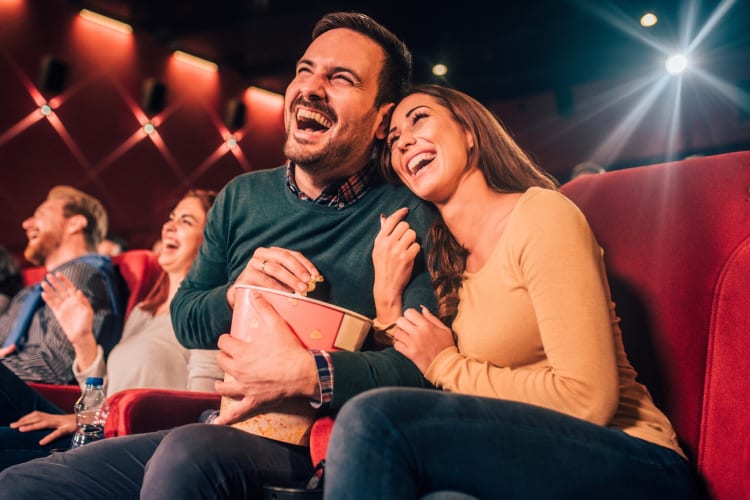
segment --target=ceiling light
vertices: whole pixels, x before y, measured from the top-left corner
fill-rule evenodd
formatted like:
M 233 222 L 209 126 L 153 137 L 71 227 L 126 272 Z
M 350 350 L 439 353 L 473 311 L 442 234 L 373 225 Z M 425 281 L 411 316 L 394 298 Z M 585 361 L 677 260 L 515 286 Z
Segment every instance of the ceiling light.
M 176 50 L 173 54 L 176 60 L 189 64 L 197 68 L 207 71 L 214 72 L 218 70 L 218 65 L 213 62 L 196 56 L 185 52 L 180 50 Z
M 444 76 L 447 74 L 448 70 L 447 66 L 443 64 L 437 64 L 433 66 L 432 71 L 433 75 L 438 76 Z
M 668 73 L 675 75 L 682 73 L 686 69 L 688 65 L 688 61 L 686 57 L 682 54 L 677 54 L 669 57 L 666 61 L 665 66 Z
M 132 27 L 128 24 L 83 8 L 80 12 L 80 16 L 84 19 L 102 26 L 119 32 L 125 34 L 132 34 Z
M 654 13 L 648 12 L 641 17 L 640 22 L 641 26 L 646 27 L 651 27 L 657 24 L 658 20 L 657 16 Z

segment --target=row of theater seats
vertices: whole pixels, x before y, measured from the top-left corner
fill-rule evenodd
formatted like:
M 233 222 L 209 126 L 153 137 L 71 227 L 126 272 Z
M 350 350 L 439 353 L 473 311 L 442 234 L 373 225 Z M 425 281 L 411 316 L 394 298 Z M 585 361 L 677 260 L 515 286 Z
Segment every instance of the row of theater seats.
M 201 412 L 209 408 L 218 408 L 220 397 L 212 393 L 199 393 L 184 391 L 149 389 L 128 389 L 111 395 L 108 399 L 110 406 L 110 414 L 105 427 L 106 436 L 124 435 L 168 428 L 188 422 L 196 422 Z M 127 316 L 137 303 L 143 300 L 153 286 L 161 271 L 156 254 L 148 250 L 129 250 L 113 258 L 113 262 L 120 272 L 130 292 L 126 312 Z M 58 407 L 72 411 L 73 404 L 80 394 L 80 388 L 76 385 L 60 385 L 29 383 Z M 46 272 L 43 267 L 23 269 L 24 282 L 28 284 L 40 281 Z M 175 402 L 164 406 L 163 401 L 170 396 Z
M 604 251 L 611 288 L 621 321 L 625 346 L 641 380 L 650 388 L 656 401 L 672 420 L 684 449 L 705 485 L 709 497 L 719 500 L 750 499 L 750 393 L 747 389 L 747 378 L 750 371 L 750 169 L 750 151 L 746 151 L 580 177 L 563 186 L 562 191 L 580 207 L 588 219 Z M 219 405 L 218 395 L 175 391 L 131 390 L 112 396 L 114 414 L 107 430 L 108 435 L 118 435 L 195 422 L 202 409 Z M 311 436 L 311 452 L 314 464 L 324 457 L 333 420 L 325 416 L 315 423 Z M 63 406 L 71 407 L 72 398 Z

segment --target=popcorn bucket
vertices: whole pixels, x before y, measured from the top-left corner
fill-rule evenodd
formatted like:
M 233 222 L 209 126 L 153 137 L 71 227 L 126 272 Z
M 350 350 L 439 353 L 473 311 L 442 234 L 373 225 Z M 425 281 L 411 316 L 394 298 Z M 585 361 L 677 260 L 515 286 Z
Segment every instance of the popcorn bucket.
M 301 295 L 250 285 L 237 285 L 235 304 L 230 332 L 232 336 L 250 342 L 259 343 L 276 332 L 268 330 L 250 302 L 250 294 L 254 291 L 261 294 L 284 319 L 303 345 L 308 349 L 356 351 L 360 349 L 371 327 L 371 320 L 355 312 Z M 317 412 L 306 399 L 285 399 L 270 407 L 264 407 L 263 412 L 231 425 L 247 432 L 273 439 L 299 445 L 308 445 L 310 430 Z M 224 396 L 221 402 L 220 413 L 225 412 L 235 402 Z M 227 374 L 224 380 L 230 380 L 231 376 Z

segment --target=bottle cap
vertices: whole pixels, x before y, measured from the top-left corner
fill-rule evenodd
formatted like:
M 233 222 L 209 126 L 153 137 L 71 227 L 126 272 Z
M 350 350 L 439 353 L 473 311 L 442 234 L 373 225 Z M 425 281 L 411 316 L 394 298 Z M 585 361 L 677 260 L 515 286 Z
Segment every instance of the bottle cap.
M 103 385 L 103 378 L 101 377 L 87 377 L 85 381 L 85 385 L 90 385 L 99 386 Z

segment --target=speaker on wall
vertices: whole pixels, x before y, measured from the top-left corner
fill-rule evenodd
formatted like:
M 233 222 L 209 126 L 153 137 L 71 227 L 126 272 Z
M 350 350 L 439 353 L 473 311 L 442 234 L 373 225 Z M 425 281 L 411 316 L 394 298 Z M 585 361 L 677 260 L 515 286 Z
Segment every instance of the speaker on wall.
M 155 79 L 151 78 L 145 80 L 143 84 L 143 92 L 141 105 L 143 110 L 149 115 L 153 115 L 159 113 L 164 109 L 166 102 L 167 87 L 163 83 Z
M 225 123 L 230 130 L 233 131 L 240 129 L 245 125 L 247 111 L 246 106 L 242 100 L 238 98 L 233 98 L 228 101 L 225 116 Z
M 47 55 L 42 60 L 40 67 L 38 84 L 41 91 L 45 93 L 56 94 L 61 93 L 65 86 L 68 70 L 68 65 L 64 62 L 51 55 Z

